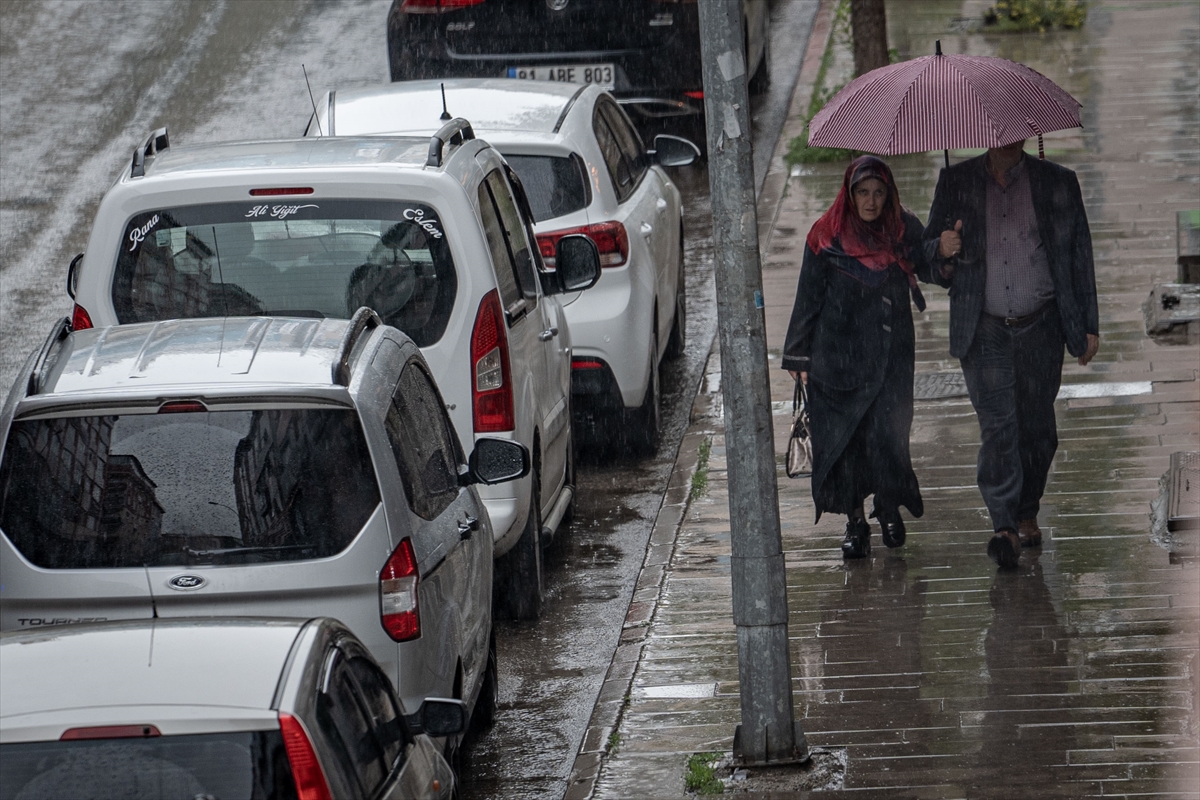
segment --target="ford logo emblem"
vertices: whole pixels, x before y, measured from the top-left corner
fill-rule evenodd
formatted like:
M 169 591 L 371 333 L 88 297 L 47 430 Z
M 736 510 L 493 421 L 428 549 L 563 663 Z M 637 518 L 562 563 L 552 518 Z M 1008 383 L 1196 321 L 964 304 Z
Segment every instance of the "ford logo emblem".
M 170 588 L 181 591 L 187 591 L 199 589 L 207 583 L 206 579 L 198 575 L 185 574 L 178 575 L 168 580 L 167 584 Z

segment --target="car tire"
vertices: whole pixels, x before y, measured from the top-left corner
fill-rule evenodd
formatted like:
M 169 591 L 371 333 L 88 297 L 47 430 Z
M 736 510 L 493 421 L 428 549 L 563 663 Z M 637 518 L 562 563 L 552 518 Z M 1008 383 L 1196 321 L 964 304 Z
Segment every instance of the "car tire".
M 496 577 L 493 604 L 498 617 L 517 620 L 535 620 L 540 617 L 543 601 L 543 585 L 540 506 L 540 473 L 536 466 L 531 476 L 532 482 L 530 508 L 524 528 L 518 541 L 505 555 L 496 560 Z
M 472 713 L 471 728 L 478 733 L 483 733 L 490 729 L 495 721 L 498 697 L 498 662 L 495 633 L 494 628 L 490 633 L 486 665 L 482 680 L 482 685 Z
M 683 356 L 686 348 L 686 330 L 687 308 L 684 260 L 683 238 L 681 233 L 677 284 L 675 306 L 675 314 L 666 349 L 665 357 L 670 360 L 675 360 Z
M 661 392 L 659 370 L 657 333 L 652 337 L 650 376 L 642 405 L 626 413 L 630 449 L 638 456 L 649 456 L 655 453 L 658 443 L 661 418 L 660 396 Z
M 762 57 L 748 83 L 748 91 L 750 95 L 761 95 L 767 92 L 771 84 L 770 67 L 771 53 L 769 35 L 764 43 Z

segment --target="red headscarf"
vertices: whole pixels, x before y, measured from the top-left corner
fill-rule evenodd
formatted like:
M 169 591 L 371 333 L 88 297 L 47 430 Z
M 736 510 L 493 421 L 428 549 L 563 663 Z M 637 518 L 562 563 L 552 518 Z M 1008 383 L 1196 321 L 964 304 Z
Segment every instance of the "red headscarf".
M 898 262 L 909 279 L 910 284 L 915 285 L 912 262 L 907 259 L 907 249 L 903 243 L 905 229 L 896 185 L 890 169 L 885 162 L 875 156 L 863 155 L 851 162 L 844 175 L 843 185 L 831 207 L 814 224 L 807 237 L 807 244 L 814 254 L 825 250 L 851 256 L 873 271 L 881 271 Z M 881 214 L 873 222 L 862 221 L 852 199 L 853 188 L 857 183 L 870 178 L 879 179 L 888 188 L 888 196 Z

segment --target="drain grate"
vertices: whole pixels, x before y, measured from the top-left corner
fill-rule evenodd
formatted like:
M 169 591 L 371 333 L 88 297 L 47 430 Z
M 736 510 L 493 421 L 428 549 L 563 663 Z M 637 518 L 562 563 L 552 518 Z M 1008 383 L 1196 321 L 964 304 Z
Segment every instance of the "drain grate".
M 914 378 L 914 400 L 932 400 L 968 396 L 964 378 L 960 371 L 945 372 L 917 373 Z

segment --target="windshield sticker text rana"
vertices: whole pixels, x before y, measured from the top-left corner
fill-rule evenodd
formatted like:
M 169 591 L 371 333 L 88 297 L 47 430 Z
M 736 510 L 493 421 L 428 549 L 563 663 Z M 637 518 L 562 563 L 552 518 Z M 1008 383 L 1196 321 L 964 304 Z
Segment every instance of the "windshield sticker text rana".
M 129 239 L 131 243 L 130 252 L 134 251 L 145 238 L 148 233 L 160 222 L 160 214 L 156 214 L 151 218 L 142 226 L 133 228 L 129 233 Z
M 299 210 L 311 208 L 319 208 L 318 204 L 306 204 L 304 205 L 277 205 L 273 206 L 261 205 L 254 206 L 249 212 L 244 215 L 247 218 L 254 218 L 268 216 L 278 219 L 284 219 L 297 213 Z
M 438 227 L 438 220 L 434 219 L 426 219 L 423 210 L 418 208 L 416 209 L 411 208 L 403 210 L 402 214 L 404 219 L 413 221 L 420 226 L 433 237 L 437 239 L 443 238 L 443 233 Z

